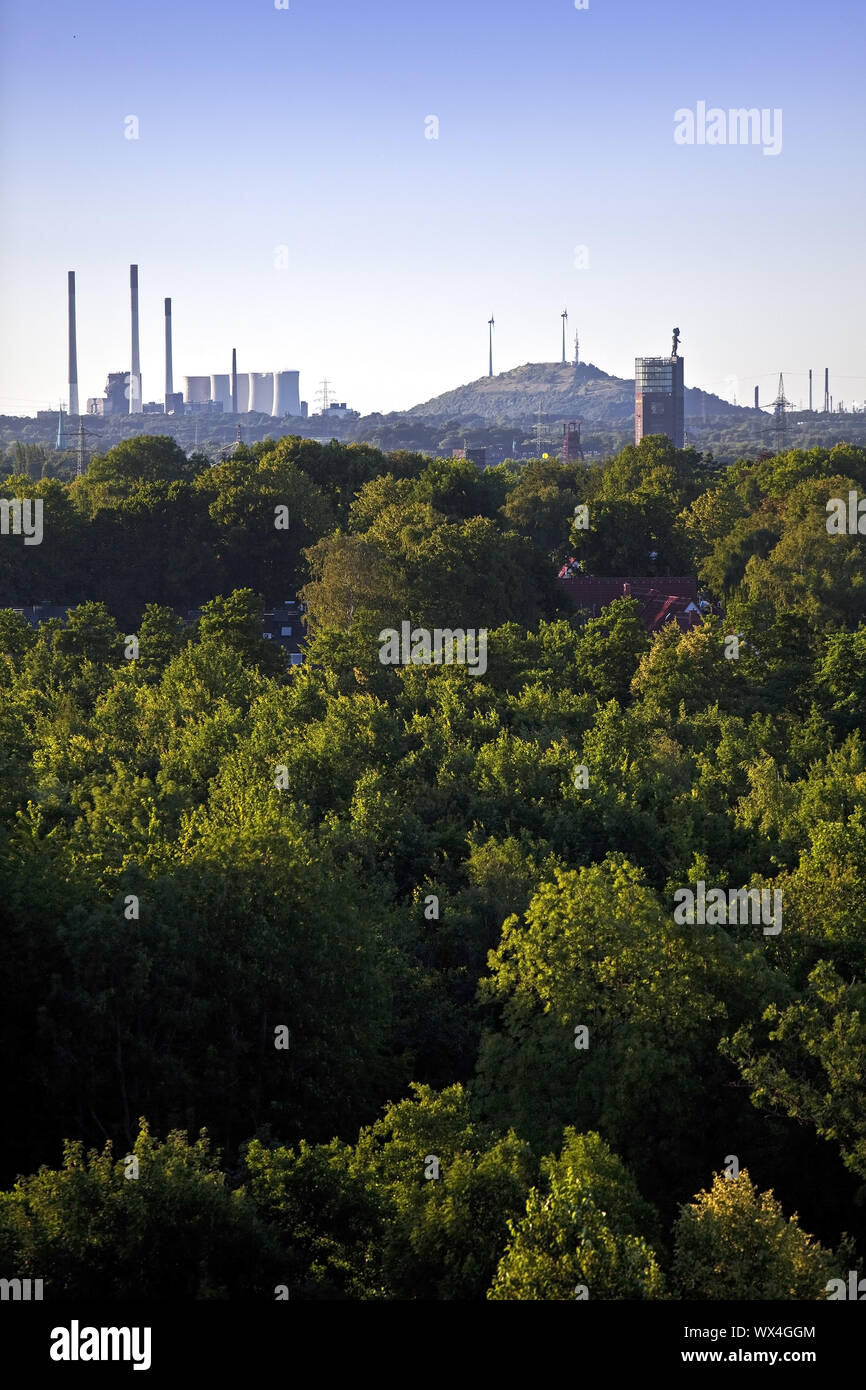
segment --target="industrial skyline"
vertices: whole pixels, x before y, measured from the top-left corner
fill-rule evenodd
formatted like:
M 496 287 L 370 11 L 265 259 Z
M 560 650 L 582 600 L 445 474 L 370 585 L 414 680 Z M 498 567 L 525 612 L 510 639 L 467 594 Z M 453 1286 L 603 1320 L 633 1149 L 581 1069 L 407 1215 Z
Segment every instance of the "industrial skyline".
M 129 328 L 117 291 L 129 263 L 141 263 L 140 317 L 144 396 L 158 399 L 162 295 L 174 295 L 176 363 L 184 371 L 228 371 L 213 344 L 237 346 L 242 365 L 299 365 L 312 382 L 332 374 L 363 411 L 400 409 L 483 374 L 478 330 L 496 306 L 496 370 L 559 357 L 550 319 L 566 304 L 587 345 L 583 356 L 626 378 L 636 349 L 665 332 L 672 310 L 690 323 L 691 382 L 729 396 L 731 377 L 770 401 L 781 369 L 791 398 L 807 398 L 809 364 L 827 360 L 839 398 L 862 401 L 866 388 L 859 324 L 866 309 L 859 247 L 866 195 L 856 177 L 862 142 L 859 61 L 866 24 L 863 10 L 831 0 L 820 17 L 802 0 L 684 7 L 669 0 L 528 7 L 513 0 L 442 1 L 433 14 L 392 0 L 275 9 L 214 0 L 206 10 L 155 0 L 145 9 L 81 0 L 73 21 L 20 0 L 6 0 L 0 92 L 4 202 L 0 278 L 4 331 L 0 345 L 0 412 L 28 414 L 57 403 L 67 378 L 59 287 L 70 265 L 77 272 L 79 398 L 100 392 L 106 374 L 129 359 Z M 777 158 L 765 158 L 761 149 L 676 144 L 673 113 L 706 102 L 783 109 L 785 139 Z M 808 211 L 821 186 L 842 190 L 831 217 Z M 531 189 L 556 188 L 556 215 L 546 215 Z
M 108 372 L 104 396 L 87 398 L 86 415 L 111 415 L 162 412 L 169 416 L 203 411 L 230 414 L 258 413 L 277 418 L 302 418 L 308 415 L 308 402 L 300 400 L 299 369 L 262 372 L 237 370 L 237 348 L 232 348 L 230 373 L 184 374 L 184 391 L 174 393 L 172 297 L 164 297 L 164 355 L 165 385 L 163 401 L 143 402 L 140 356 L 139 267 L 135 264 L 129 266 L 131 347 L 129 372 Z M 638 444 L 645 433 L 666 433 L 679 448 L 684 441 L 684 362 L 678 357 L 679 329 L 675 327 L 671 358 L 635 358 L 635 439 Z M 71 417 L 78 415 L 77 299 L 75 271 L 67 272 L 68 357 L 68 403 L 61 401 L 59 408 Z M 781 385 L 772 403 L 780 439 L 785 430 L 779 426 L 794 403 L 786 399 Z M 488 321 L 488 377 L 493 378 L 493 331 L 495 319 L 492 313 Z M 567 365 L 566 346 L 568 307 L 561 312 L 561 365 Z M 322 414 L 329 414 L 329 386 L 327 378 L 322 382 Z M 824 411 L 830 410 L 829 368 L 825 368 Z M 575 331 L 573 366 L 579 366 L 579 336 Z M 811 411 L 813 369 L 809 369 L 809 407 Z M 760 385 L 754 387 L 754 407 L 759 408 Z M 331 411 L 347 412 L 346 403 L 330 407 Z
M 190 408 L 213 407 L 225 412 L 239 413 L 258 412 L 278 418 L 288 416 L 301 417 L 307 404 L 299 399 L 299 370 L 237 373 L 237 349 L 232 349 L 232 372 L 184 376 L 184 392 L 174 393 L 172 299 L 164 297 L 164 354 L 165 386 L 161 407 L 165 414 L 179 414 Z M 159 400 L 144 404 L 140 356 L 139 267 L 135 263 L 129 267 L 131 344 L 129 371 L 108 372 L 104 396 L 87 398 L 86 415 L 140 414 L 159 408 Z M 75 271 L 69 271 L 67 276 L 68 314 L 68 403 L 62 402 L 70 418 L 79 415 L 77 352 L 77 312 Z
M 286 369 L 264 372 L 237 372 L 237 348 L 232 348 L 232 367 L 227 373 L 184 374 L 184 391 L 174 393 L 172 297 L 164 297 L 164 360 L 165 388 L 160 399 L 145 404 L 141 368 L 138 264 L 129 266 L 130 302 L 130 359 L 127 372 L 109 372 L 103 397 L 88 397 L 84 414 L 138 414 L 161 405 L 166 413 L 183 413 L 184 409 L 219 406 L 224 413 L 265 413 L 277 418 L 288 416 L 303 417 L 308 413 L 307 402 L 300 399 L 299 369 Z M 76 271 L 67 271 L 67 393 L 45 404 L 47 409 L 62 409 L 70 418 L 79 414 Z M 636 362 L 636 433 L 641 434 L 640 406 L 643 393 L 637 382 L 638 363 L 667 360 L 638 358 Z M 494 376 L 493 351 L 494 317 L 491 313 L 488 323 L 488 376 Z M 561 312 L 561 365 L 567 365 L 566 346 L 568 307 Z M 829 385 L 829 367 L 824 368 L 824 413 L 833 409 L 834 401 Z M 813 369 L 808 367 L 808 409 L 813 410 Z M 575 330 L 573 364 L 579 364 L 579 334 Z M 849 402 L 857 409 L 866 409 L 866 401 L 859 402 L 849 391 Z M 738 378 L 727 376 L 724 385 L 734 384 L 734 401 L 736 405 Z M 778 411 L 778 400 L 766 401 L 766 391 L 762 407 Z M 754 406 L 759 407 L 760 383 L 754 387 Z M 775 376 L 775 372 L 753 374 L 763 378 Z M 671 437 L 679 437 L 679 428 L 671 427 Z M 121 393 L 128 404 L 120 405 L 118 398 Z M 704 389 L 713 389 L 704 383 L 693 383 Z M 785 400 L 786 407 L 794 407 L 794 402 Z M 327 398 L 322 407 L 327 414 Z

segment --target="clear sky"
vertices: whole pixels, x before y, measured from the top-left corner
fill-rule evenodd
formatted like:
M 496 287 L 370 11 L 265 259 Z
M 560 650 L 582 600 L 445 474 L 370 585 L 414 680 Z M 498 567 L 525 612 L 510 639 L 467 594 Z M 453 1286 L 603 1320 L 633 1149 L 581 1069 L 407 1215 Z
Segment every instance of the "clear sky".
M 593 0 L 581 11 L 569 0 L 291 0 L 285 11 L 267 0 L 0 0 L 0 413 L 33 413 L 66 398 L 66 271 L 77 270 L 80 398 L 102 393 L 108 370 L 129 370 L 129 263 L 140 264 L 143 399 L 163 397 L 163 296 L 173 300 L 175 387 L 183 375 L 227 371 L 236 345 L 240 370 L 298 369 L 311 409 L 325 375 L 338 397 L 363 411 L 402 409 L 486 372 L 488 317 L 495 315 L 495 370 L 559 358 L 562 307 L 580 333 L 581 359 L 628 377 L 636 354 L 667 354 L 673 324 L 681 328 L 687 382 L 750 402 L 755 383 L 769 399 L 783 370 L 788 397 L 803 401 L 810 365 L 820 394 L 827 365 L 835 399 L 864 401 L 864 179 L 866 9 L 859 0 Z M 708 106 L 782 110 L 782 150 L 774 157 L 757 145 L 676 145 L 674 112 Z M 129 116 L 138 117 L 139 139 L 125 139 Z

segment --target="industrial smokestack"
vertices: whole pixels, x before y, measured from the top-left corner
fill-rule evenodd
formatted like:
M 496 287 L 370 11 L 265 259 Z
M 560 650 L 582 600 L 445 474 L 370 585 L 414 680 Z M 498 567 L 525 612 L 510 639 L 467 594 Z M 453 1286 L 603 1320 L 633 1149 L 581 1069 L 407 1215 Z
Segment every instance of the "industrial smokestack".
M 824 412 L 827 413 L 830 409 L 829 384 L 829 368 L 825 368 L 825 379 L 824 402 Z
M 232 356 L 231 381 L 231 409 L 233 414 L 238 414 L 238 409 L 237 369 L 237 356 L 236 349 L 232 349 Z
M 76 302 L 75 279 L 75 271 L 68 271 L 68 375 L 69 389 L 68 412 L 70 417 L 79 415 L 77 368 Z
M 759 410 L 759 386 L 756 386 L 754 390 L 754 408 Z
M 133 414 L 142 413 L 142 401 L 139 338 L 138 275 L 138 265 L 130 265 L 131 318 L 131 368 L 129 390 L 129 413 Z
M 812 369 L 809 369 L 809 411 L 811 412 L 813 408 L 813 376 Z
M 167 413 L 169 408 L 169 398 L 173 393 L 172 330 L 172 318 L 171 299 L 167 297 L 164 301 L 165 317 L 165 408 Z

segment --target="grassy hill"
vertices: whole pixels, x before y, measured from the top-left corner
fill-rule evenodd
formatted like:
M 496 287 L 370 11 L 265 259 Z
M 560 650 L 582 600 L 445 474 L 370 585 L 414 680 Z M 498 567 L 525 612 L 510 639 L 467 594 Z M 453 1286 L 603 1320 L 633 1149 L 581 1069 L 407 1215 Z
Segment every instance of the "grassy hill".
M 578 417 L 588 426 L 614 428 L 630 426 L 634 417 L 634 381 L 615 377 L 591 364 L 538 363 L 525 365 L 491 377 L 484 377 L 420 404 L 405 412 L 405 417 L 446 420 L 459 419 L 469 422 L 529 424 L 540 412 L 563 419 Z M 717 396 L 695 388 L 686 388 L 686 418 L 755 417 L 755 409 L 735 406 Z

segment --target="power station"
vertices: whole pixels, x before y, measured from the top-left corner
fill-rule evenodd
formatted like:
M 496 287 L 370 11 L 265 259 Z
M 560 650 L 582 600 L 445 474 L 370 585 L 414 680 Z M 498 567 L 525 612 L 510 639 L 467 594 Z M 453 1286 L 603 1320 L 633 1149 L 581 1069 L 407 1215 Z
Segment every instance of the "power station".
M 79 412 L 77 372 L 77 344 L 76 321 L 75 286 L 75 272 L 71 270 L 68 274 L 68 373 L 69 381 L 68 412 L 70 416 L 77 416 Z
M 254 412 L 275 418 L 300 417 L 305 413 L 299 391 L 299 370 L 237 373 L 237 349 L 232 349 L 232 371 L 185 376 L 183 393 L 174 390 L 171 298 L 164 298 L 165 346 L 165 385 L 163 402 L 144 403 L 140 357 L 139 300 L 139 267 L 133 263 L 130 267 L 130 370 L 108 373 L 104 396 L 87 399 L 87 413 L 96 416 L 114 416 L 123 414 L 160 413 L 170 414 L 221 413 L 242 414 Z M 77 356 L 76 284 L 74 271 L 68 271 L 68 417 L 79 416 Z
M 131 369 L 129 381 L 129 414 L 142 414 L 143 407 L 141 373 L 140 368 L 138 290 L 138 265 L 130 265 L 131 330 Z

